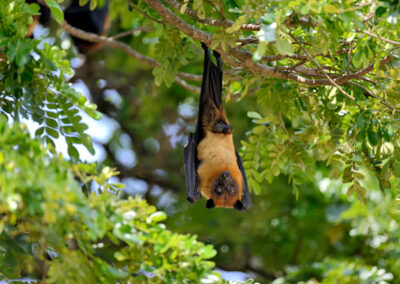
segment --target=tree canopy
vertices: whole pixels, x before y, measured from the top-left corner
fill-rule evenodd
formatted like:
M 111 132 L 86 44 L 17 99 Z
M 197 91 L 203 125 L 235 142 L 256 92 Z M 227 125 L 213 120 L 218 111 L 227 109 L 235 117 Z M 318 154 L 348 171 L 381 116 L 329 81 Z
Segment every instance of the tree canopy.
M 399 283 L 399 215 L 397 207 L 400 170 L 399 138 L 400 44 L 399 1 L 341 1 L 285 0 L 281 1 L 209 0 L 109 0 L 110 28 L 102 36 L 75 28 L 65 21 L 63 10 L 71 1 L 45 0 L 30 4 L 22 0 L 0 2 L 0 276 L 8 280 L 26 276 L 52 283 L 155 283 L 215 283 L 225 282 L 213 268 L 242 271 L 264 283 L 296 283 L 302 281 L 353 283 Z M 219 52 L 224 62 L 224 102 L 234 130 L 235 145 L 240 149 L 255 204 L 249 212 L 233 212 L 226 209 L 205 210 L 202 201 L 190 206 L 184 199 L 182 149 L 187 131 L 193 131 L 200 85 L 203 59 L 200 42 Z M 30 25 L 40 13 L 39 3 L 50 8 L 53 20 L 31 37 L 26 36 Z M 70 36 L 101 44 L 102 48 L 80 56 Z M 95 119 L 103 124 L 103 138 L 90 131 Z M 91 9 L 105 5 L 105 0 L 81 0 L 80 5 L 90 4 Z M 94 163 L 83 160 L 83 152 L 96 155 L 99 161 Z M 67 150 L 59 154 L 61 140 Z

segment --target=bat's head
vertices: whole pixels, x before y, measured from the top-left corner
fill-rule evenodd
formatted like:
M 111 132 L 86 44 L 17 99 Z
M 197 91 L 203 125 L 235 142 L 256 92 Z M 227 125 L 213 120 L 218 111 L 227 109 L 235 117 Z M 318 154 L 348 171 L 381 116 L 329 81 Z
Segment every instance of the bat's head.
M 207 201 L 206 208 L 221 207 L 226 207 L 231 208 L 233 207 L 238 210 L 243 210 L 243 204 L 241 200 L 241 189 L 239 188 L 239 184 L 231 174 L 229 171 L 223 171 L 214 181 L 211 186 L 211 196 Z

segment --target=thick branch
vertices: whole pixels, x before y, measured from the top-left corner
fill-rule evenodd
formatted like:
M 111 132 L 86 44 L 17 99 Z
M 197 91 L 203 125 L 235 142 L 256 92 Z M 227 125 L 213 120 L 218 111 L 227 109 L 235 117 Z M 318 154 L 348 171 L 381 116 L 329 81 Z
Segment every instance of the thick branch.
M 133 49 L 128 45 L 124 43 L 114 40 L 105 36 L 94 34 L 96 33 L 90 33 L 76 28 L 70 25 L 65 21 L 62 22 L 62 28 L 72 35 L 76 37 L 90 42 L 94 42 L 103 44 L 103 45 L 122 50 L 123 51 L 132 57 L 154 68 L 160 64 L 157 61 L 147 56 L 141 54 Z
M 72 35 L 76 37 L 90 42 L 94 42 L 103 44 L 103 45 L 122 50 L 123 51 L 132 57 L 154 68 L 160 65 L 157 61 L 150 57 L 144 55 L 136 51 L 126 44 L 112 39 L 105 36 L 99 35 L 92 33 L 86 32 L 82 30 L 76 28 L 70 25 L 64 21 L 62 24 L 63 29 Z M 176 77 L 176 78 L 180 77 L 186 79 L 194 81 L 201 81 L 201 75 L 197 75 L 179 72 Z M 196 90 L 196 93 L 200 94 L 200 91 L 197 92 L 198 88 L 194 86 L 192 86 L 180 79 L 177 83 L 187 90 L 192 91 Z
M 264 65 L 260 62 L 253 62 L 252 55 L 249 51 L 235 47 L 231 47 L 227 52 L 219 46 L 215 48 L 229 65 L 242 68 L 256 74 L 260 74 L 275 78 L 286 79 L 310 86 L 336 85 L 345 83 L 353 79 L 360 79 L 366 74 L 373 70 L 373 64 L 364 69 L 351 74 L 346 74 L 340 77 L 336 74 L 329 75 L 322 71 L 295 65 L 291 68 L 277 67 Z M 211 46 L 212 35 L 206 32 L 200 30 L 190 25 L 175 14 L 158 0 L 145 0 L 143 1 L 153 8 L 165 21 L 174 26 L 187 35 L 194 39 L 204 43 L 208 46 Z M 127 44 L 119 42 L 107 37 L 85 32 L 70 26 L 64 22 L 62 27 L 71 34 L 82 39 L 103 44 L 115 48 L 121 49 L 129 55 L 138 60 L 154 68 L 160 64 L 157 61 L 134 50 Z M 197 92 L 198 88 L 190 85 L 183 81 L 182 79 L 196 81 L 201 81 L 201 75 L 196 75 L 184 73 L 178 73 L 177 75 L 181 80 L 177 79 L 177 83 L 186 89 Z M 262 57 L 264 61 L 276 61 L 285 58 L 289 58 L 299 60 L 312 59 L 316 55 L 312 55 L 310 59 L 308 55 L 271 55 Z M 173 0 L 164 0 L 172 6 L 179 4 Z M 324 75 L 326 79 L 322 78 Z

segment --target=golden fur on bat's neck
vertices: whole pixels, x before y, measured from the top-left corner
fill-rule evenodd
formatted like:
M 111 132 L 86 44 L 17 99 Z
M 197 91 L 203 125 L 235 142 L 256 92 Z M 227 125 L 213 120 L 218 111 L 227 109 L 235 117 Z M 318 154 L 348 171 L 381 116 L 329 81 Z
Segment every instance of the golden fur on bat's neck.
M 201 163 L 197 171 L 200 179 L 200 188 L 202 195 L 208 199 L 212 196 L 211 191 L 212 183 L 225 171 L 229 171 L 231 175 L 238 184 L 239 193 L 238 196 L 234 196 L 232 201 L 228 202 L 230 204 L 216 204 L 217 207 L 226 207 L 224 206 L 232 207 L 238 198 L 242 197 L 242 175 L 237 163 L 237 159 L 232 134 L 215 133 L 211 131 L 213 123 L 210 123 L 204 130 L 204 136 L 197 148 L 197 157 L 201 162 Z M 228 123 L 225 115 L 222 110 L 219 117 L 223 118 Z

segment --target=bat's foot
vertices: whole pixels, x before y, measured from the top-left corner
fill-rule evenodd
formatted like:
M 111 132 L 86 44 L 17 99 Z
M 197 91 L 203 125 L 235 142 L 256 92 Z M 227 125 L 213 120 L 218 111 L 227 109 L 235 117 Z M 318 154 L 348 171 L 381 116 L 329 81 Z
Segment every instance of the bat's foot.
M 226 122 L 217 122 L 213 125 L 212 132 L 216 133 L 231 134 L 233 130 L 233 126 L 225 123 Z
M 213 200 L 214 199 L 208 199 L 206 203 L 206 208 L 210 209 L 215 207 L 216 205 Z
M 234 206 L 235 209 L 239 211 L 240 211 L 244 210 L 243 205 L 243 203 L 239 200 L 238 199 Z

